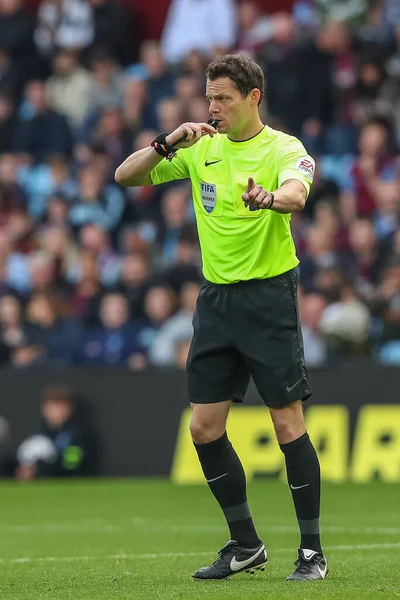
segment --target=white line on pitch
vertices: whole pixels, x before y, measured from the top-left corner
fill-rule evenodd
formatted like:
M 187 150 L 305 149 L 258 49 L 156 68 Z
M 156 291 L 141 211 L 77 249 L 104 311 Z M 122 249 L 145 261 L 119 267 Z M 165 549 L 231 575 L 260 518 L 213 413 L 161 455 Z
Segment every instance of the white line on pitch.
M 220 532 L 226 530 L 226 525 L 197 524 L 171 525 L 159 523 L 152 523 L 146 520 L 140 519 L 133 519 L 121 525 L 114 525 L 101 522 L 91 521 L 81 522 L 48 522 L 25 525 L 11 525 L 0 522 L 0 532 L 19 534 L 39 533 L 44 534 L 56 533 L 54 534 L 77 532 L 84 530 L 102 534 L 120 533 L 125 531 L 143 528 L 153 531 L 188 532 L 188 533 L 205 531 L 210 532 Z M 323 533 L 338 534 L 347 534 L 400 535 L 400 527 L 355 527 L 333 526 L 322 526 Z M 259 529 L 267 533 L 298 533 L 297 526 L 259 524 Z
M 61 562 L 101 560 L 124 560 L 147 559 L 170 558 L 176 558 L 210 556 L 216 552 L 210 551 L 209 552 L 175 553 L 159 553 L 137 554 L 120 554 L 105 556 L 70 556 L 62 557 L 52 556 L 48 557 L 0 558 L 0 563 L 18 563 L 47 562 Z M 385 550 L 388 549 L 400 548 L 400 543 L 384 543 L 380 544 L 375 544 L 341 545 L 331 546 L 327 546 L 325 550 L 332 551 L 372 550 L 377 549 Z M 277 548 L 272 553 L 281 553 L 294 552 L 294 548 Z

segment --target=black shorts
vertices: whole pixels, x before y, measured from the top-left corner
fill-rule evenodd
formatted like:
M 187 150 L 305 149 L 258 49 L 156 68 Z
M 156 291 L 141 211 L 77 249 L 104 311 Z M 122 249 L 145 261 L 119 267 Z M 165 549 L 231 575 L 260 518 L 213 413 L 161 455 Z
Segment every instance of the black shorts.
M 215 403 L 228 400 L 242 402 L 251 376 L 262 398 L 267 406 L 274 408 L 282 407 L 300 399 L 305 401 L 311 394 L 304 358 L 303 342 L 298 313 L 297 296 L 297 268 L 281 275 L 267 279 L 246 281 L 233 284 L 214 284 L 206 281 L 201 288 L 193 321 L 194 333 L 187 362 L 189 400 L 194 403 Z

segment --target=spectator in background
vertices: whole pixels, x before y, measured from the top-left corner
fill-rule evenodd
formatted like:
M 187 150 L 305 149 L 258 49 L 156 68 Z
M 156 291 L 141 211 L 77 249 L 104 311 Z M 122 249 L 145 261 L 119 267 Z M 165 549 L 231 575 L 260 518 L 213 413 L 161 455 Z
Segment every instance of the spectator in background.
M 123 94 L 123 76 L 121 70 L 112 56 L 102 49 L 92 53 L 90 59 L 90 68 L 92 76 L 92 87 L 90 100 L 91 104 L 91 111 L 95 112 L 100 109 L 108 107 L 121 107 Z
M 146 353 L 141 340 L 141 328 L 138 322 L 130 320 L 128 302 L 123 295 L 115 293 L 109 293 L 102 299 L 100 307 L 100 325 L 94 328 L 87 334 L 83 347 L 83 360 L 85 364 L 96 365 L 106 364 L 111 365 L 126 365 L 135 370 L 142 370 L 146 365 Z
M 35 43 L 40 53 L 43 57 L 51 59 L 58 48 L 82 50 L 86 48 L 93 42 L 94 34 L 94 29 L 92 8 L 87 0 L 43 0 L 40 4 L 37 17 L 38 21 L 34 36 Z
M 155 118 L 151 115 L 147 105 L 148 95 L 148 87 L 146 81 L 136 77 L 128 76 L 124 79 L 123 88 L 123 104 L 122 113 L 125 122 L 133 134 L 137 134 L 141 128 L 153 128 L 155 123 Z
M 79 185 L 77 197 L 73 202 L 69 214 L 69 219 L 72 226 L 78 230 L 83 226 L 87 224 L 93 224 L 106 231 L 114 231 L 120 223 L 124 207 L 125 201 L 122 191 L 114 185 L 104 185 L 104 179 L 103 175 L 98 168 L 91 166 L 87 166 L 81 170 L 79 178 Z
M 176 360 L 176 349 L 178 342 L 190 340 L 193 334 L 193 329 L 192 322 L 195 309 L 200 288 L 200 284 L 192 282 L 188 282 L 183 285 L 179 297 L 180 310 L 163 324 L 156 334 L 154 338 L 150 349 L 149 358 L 151 364 L 162 367 L 166 366 L 170 367 L 174 365 Z
M 313 225 L 308 231 L 304 256 L 302 256 L 300 272 L 300 280 L 306 293 L 313 291 L 314 280 L 319 269 L 332 267 L 338 265 L 338 256 L 334 249 L 334 237 L 332 232 L 327 231 L 320 227 Z
M 274 28 L 273 17 L 265 14 L 260 14 L 259 6 L 254 1 L 246 0 L 239 4 L 237 18 L 238 22 L 237 29 L 237 39 L 235 51 L 239 53 L 243 53 L 255 59 L 256 53 L 261 49 L 262 45 L 273 37 Z
M 203 280 L 201 273 L 201 262 L 199 252 L 197 233 L 195 226 L 189 225 L 182 228 L 181 236 L 176 249 L 176 262 L 164 271 L 163 279 L 176 293 L 180 293 L 183 284 L 188 281 L 198 282 Z
M 160 284 L 150 287 L 145 294 L 144 303 L 145 317 L 146 325 L 141 332 L 140 337 L 141 342 L 147 353 L 150 353 L 156 338 L 157 333 L 166 322 L 172 317 L 176 310 L 177 304 L 177 299 L 176 295 L 172 289 L 165 285 Z
M 13 63 L 5 49 L 0 45 L 0 86 L 0 90 L 3 90 L 3 94 L 9 93 L 10 98 L 14 98 L 18 96 L 20 92 L 20 78 L 18 75 L 17 67 L 15 63 Z M 0 39 L 0 43 L 1 45 L 1 37 Z
M 100 280 L 100 268 L 95 254 L 89 251 L 83 250 L 80 255 L 79 268 L 79 279 L 75 285 L 70 297 L 70 305 L 72 314 L 81 320 L 85 326 L 93 326 L 98 324 L 99 320 L 99 312 L 101 300 L 105 293 L 105 288 Z
M 180 122 L 182 123 L 184 115 L 184 106 L 178 99 L 172 98 L 165 98 L 159 102 L 156 108 L 156 113 L 158 125 L 158 129 L 162 131 L 172 131 L 178 127 Z
M 30 285 L 29 264 L 29 257 L 24 256 L 21 252 L 15 250 L 13 242 L 7 234 L 0 229 L 0 269 L 3 289 L 8 292 L 13 290 L 21 294 L 26 294 L 29 290 Z
M 53 60 L 53 73 L 47 81 L 46 87 L 49 101 L 53 109 L 67 117 L 71 129 L 76 132 L 89 112 L 92 107 L 92 96 L 94 84 L 92 76 L 79 62 L 77 52 L 72 49 L 62 49 L 58 51 Z
M 234 46 L 236 33 L 235 6 L 233 0 L 185 0 L 172 0 L 168 12 L 162 35 L 161 44 L 163 53 L 168 63 L 179 63 L 192 50 L 198 50 L 207 55 L 212 55 L 218 48 L 222 51 L 230 49 Z M 194 23 L 196 27 L 188 27 L 188 23 Z
M 25 114 L 19 117 L 19 121 L 16 130 L 14 149 L 16 153 L 22 155 L 23 160 L 29 164 L 33 161 L 36 164 L 47 160 L 51 154 L 60 153 L 70 154 L 72 149 L 72 139 L 71 132 L 65 117 L 50 108 L 48 101 L 44 82 L 36 80 L 27 84 L 25 88 Z
M 326 307 L 321 318 L 319 326 L 327 342 L 328 347 L 328 351 L 333 358 L 344 354 L 364 354 L 368 351 L 369 323 L 370 314 L 368 308 L 359 300 L 353 287 L 349 284 L 345 284 L 342 288 L 339 301 L 333 303 Z
M 378 241 L 373 224 L 369 219 L 365 218 L 354 220 L 349 229 L 349 241 L 352 257 L 352 264 L 351 271 L 355 287 L 364 299 L 370 298 L 373 291 L 373 287 L 377 284 L 379 273 L 381 266 L 381 257 L 378 245 Z
M 48 293 L 49 292 L 56 288 L 55 282 L 56 272 L 55 265 L 52 255 L 44 251 L 38 250 L 30 254 L 29 258 L 30 274 L 29 282 L 32 292 Z M 59 285 L 57 287 L 57 291 L 63 291 L 65 283 L 63 279 L 59 278 Z
M 310 72 L 311 77 L 306 77 L 308 81 L 308 88 L 313 90 L 310 100 L 309 118 L 303 124 L 303 137 L 306 133 L 308 138 L 304 138 L 305 143 L 310 142 L 312 137 L 319 138 L 322 145 L 322 152 L 338 156 L 342 154 L 353 154 L 356 150 L 356 130 L 353 123 L 354 99 L 354 91 L 356 79 L 356 63 L 354 54 L 352 50 L 349 30 L 345 22 L 328 21 L 318 32 L 312 45 L 313 49 L 309 58 L 312 64 Z
M 134 6 L 127 6 L 118 0 L 89 0 L 92 10 L 94 26 L 94 33 L 93 46 L 95 49 L 104 50 L 116 57 L 121 65 L 125 65 L 137 57 L 139 34 L 138 17 L 135 13 Z
M 26 328 L 23 322 L 23 315 L 21 302 L 15 295 L 4 295 L 0 297 L 0 362 L 9 362 L 12 350 L 20 346 L 25 342 L 27 335 Z
M 71 389 L 64 386 L 49 386 L 43 389 L 40 411 L 41 415 L 41 422 L 38 433 L 24 440 L 17 450 L 17 462 L 16 479 L 21 480 L 31 480 L 44 477 L 58 477 L 86 475 L 93 474 L 95 457 L 94 452 L 93 437 L 86 418 Z
M 20 83 L 31 77 L 36 61 L 35 50 L 33 42 L 34 21 L 31 15 L 26 8 L 21 0 L 1 0 L 0 5 L 0 46 L 7 54 L 11 63 L 15 67 L 18 78 L 18 88 Z
M 268 93 L 267 97 L 269 118 L 274 128 L 274 123 L 279 123 L 285 131 L 290 131 L 295 135 L 300 136 L 303 124 L 308 117 L 312 114 L 313 104 L 316 100 L 314 94 L 318 94 L 317 81 L 311 88 L 311 80 L 316 67 L 316 62 L 310 56 L 308 47 L 296 40 L 291 14 L 281 13 L 273 18 L 273 30 L 270 39 L 263 46 L 258 56 L 259 61 L 265 71 L 268 84 Z M 308 93 L 313 88 L 313 94 Z M 292 102 L 295 97 L 297 102 Z
M 26 211 L 27 198 L 22 188 L 17 181 L 16 159 L 12 154 L 7 153 L 0 156 L 0 228 L 5 228 L 10 233 L 10 223 L 12 216 Z
M 302 328 L 306 365 L 309 367 L 321 366 L 326 362 L 327 356 L 327 345 L 320 328 L 320 322 L 328 303 L 326 299 L 320 294 L 313 293 L 311 294 L 299 294 L 299 310 Z
M 165 192 L 162 198 L 162 204 L 161 208 L 162 218 L 162 227 L 159 233 L 160 256 L 164 265 L 169 265 L 176 262 L 178 245 L 183 228 L 188 220 L 188 190 L 186 186 L 179 185 L 175 185 Z
M 175 89 L 174 96 L 187 108 L 193 100 L 197 99 L 202 91 L 203 81 L 199 80 L 196 76 L 185 74 L 183 74 L 176 78 L 175 85 Z
M 49 224 L 59 227 L 68 229 L 69 221 L 68 223 L 69 204 L 67 199 L 61 194 L 55 194 L 49 197 L 46 213 L 44 217 L 44 221 Z
M 318 14 L 322 22 L 332 21 L 337 22 L 347 22 L 353 26 L 360 23 L 367 10 L 368 4 L 368 0 L 359 0 L 356 2 L 343 2 L 343 0 L 313 0 Z
M 51 258 L 53 265 L 54 273 L 52 271 L 53 287 L 61 286 L 61 288 L 67 292 L 66 281 L 72 273 L 76 272 L 79 259 L 79 251 L 77 245 L 69 236 L 67 230 L 61 227 L 53 225 L 48 225 L 41 230 L 41 247 L 45 254 Z
M 395 122 L 397 133 L 399 133 L 400 119 L 399 115 L 400 107 L 400 94 L 399 83 L 397 80 L 389 78 L 385 68 L 383 59 L 379 58 L 364 58 L 358 67 L 356 86 L 355 90 L 354 113 L 355 121 L 358 125 L 362 125 L 375 117 L 380 117 L 386 119 L 390 122 Z
M 396 163 L 393 153 L 390 148 L 390 126 L 382 119 L 372 119 L 362 127 L 359 139 L 359 157 L 352 162 L 347 180 L 343 178 L 341 199 L 342 207 L 342 213 L 346 223 L 350 222 L 357 216 L 370 216 L 376 208 L 376 192 L 379 179 L 392 180 L 396 177 Z
M 11 152 L 13 144 L 15 128 L 16 128 L 16 116 L 15 116 L 13 99 L 9 93 L 0 91 L 0 155 Z
M 95 255 L 100 271 L 100 278 L 102 283 L 107 286 L 115 285 L 117 280 L 121 264 L 121 257 L 113 250 L 110 237 L 104 230 L 95 225 L 87 225 L 82 227 L 79 233 L 79 241 L 82 249 L 90 251 Z M 75 280 L 76 274 L 71 275 L 71 281 Z
M 189 122 L 207 122 L 209 118 L 209 106 L 208 102 L 205 98 L 197 96 L 193 99 L 186 108 L 186 115 Z
M 149 262 L 145 255 L 138 253 L 133 253 L 125 256 L 122 265 L 119 280 L 117 287 L 118 291 L 126 298 L 129 304 L 130 316 L 135 319 L 144 320 L 144 309 L 143 304 L 146 291 L 149 286 L 150 273 Z
M 44 358 L 47 363 L 54 364 L 69 365 L 77 363 L 79 358 L 82 346 L 82 329 L 80 323 L 74 319 L 64 317 L 60 301 L 55 295 L 49 292 L 35 292 L 31 298 L 27 307 L 27 318 L 29 326 L 29 336 L 30 343 L 43 349 Z
M 370 303 L 371 309 L 379 324 L 377 336 L 378 346 L 378 356 L 380 361 L 385 364 L 400 364 L 400 253 L 389 259 L 383 270 L 379 284 Z
M 137 226 L 129 227 L 124 228 L 121 234 L 121 239 L 120 246 L 122 254 L 139 253 L 149 258 L 151 258 L 156 249 L 152 246 L 155 238 L 154 232 L 156 227 L 150 224 L 150 231 L 148 231 L 148 227 L 146 223 L 141 223 Z
M 30 215 L 36 219 L 43 219 L 51 196 L 58 195 L 70 201 L 77 195 L 77 184 L 72 175 L 70 163 L 67 156 L 63 154 L 52 154 L 47 158 L 46 162 L 36 165 L 26 165 L 19 168 L 18 173 L 18 179 L 29 200 L 28 205 L 28 211 Z
M 118 108 L 108 107 L 104 107 L 98 111 L 98 120 L 97 125 L 94 129 L 91 136 L 91 143 L 96 147 L 103 147 L 105 153 L 109 158 L 110 163 L 109 168 L 114 172 L 117 166 L 123 158 L 131 151 L 132 145 L 132 134 L 126 126 L 122 116 Z
M 148 100 L 154 105 L 164 98 L 174 96 L 175 73 L 167 66 L 159 41 L 153 40 L 146 40 L 140 45 L 139 64 L 129 67 L 126 73 L 142 77 L 146 80 L 148 89 Z
M 373 222 L 378 239 L 383 240 L 391 236 L 396 231 L 400 224 L 400 182 L 394 179 L 387 181 L 379 181 L 376 188 L 376 209 L 373 214 Z

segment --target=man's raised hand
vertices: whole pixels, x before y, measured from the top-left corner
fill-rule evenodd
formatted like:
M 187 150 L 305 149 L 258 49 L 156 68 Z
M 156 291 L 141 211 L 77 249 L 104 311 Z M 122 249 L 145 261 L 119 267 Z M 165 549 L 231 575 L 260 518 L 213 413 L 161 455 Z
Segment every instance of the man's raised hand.
M 198 123 L 188 122 L 181 125 L 167 136 L 166 139 L 167 144 L 176 148 L 188 148 L 197 143 L 204 135 L 208 135 L 212 136 L 217 133 L 215 128 L 206 123 Z
M 260 185 L 256 185 L 254 179 L 251 177 L 248 178 L 248 183 L 246 188 L 246 192 L 242 195 L 242 199 L 246 206 L 253 207 L 257 209 L 263 209 L 267 208 L 271 200 L 271 194 L 267 191 Z

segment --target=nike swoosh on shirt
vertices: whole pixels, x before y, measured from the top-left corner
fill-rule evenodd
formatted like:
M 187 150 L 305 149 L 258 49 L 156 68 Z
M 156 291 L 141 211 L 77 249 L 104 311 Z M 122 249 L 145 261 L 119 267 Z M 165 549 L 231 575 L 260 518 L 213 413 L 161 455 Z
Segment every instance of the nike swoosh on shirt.
M 247 559 L 242 561 L 237 561 L 235 556 L 231 559 L 230 567 L 232 571 L 237 571 L 244 568 L 257 558 L 265 549 L 265 548 L 264 544 L 254 555 Z
M 207 159 L 205 163 L 204 163 L 206 167 L 211 165 L 214 164 L 215 164 L 222 161 L 222 159 L 217 159 L 219 160 L 213 161 L 208 162 Z

